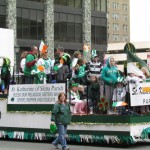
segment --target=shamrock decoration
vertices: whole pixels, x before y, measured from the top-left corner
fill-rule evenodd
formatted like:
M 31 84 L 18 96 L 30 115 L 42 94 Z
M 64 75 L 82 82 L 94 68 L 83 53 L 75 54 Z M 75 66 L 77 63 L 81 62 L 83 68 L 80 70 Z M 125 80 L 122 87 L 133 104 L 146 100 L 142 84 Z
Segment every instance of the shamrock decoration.
M 12 96 L 11 101 L 14 102 L 14 98 Z
M 101 97 L 98 103 L 98 105 L 99 109 L 103 111 L 107 110 L 107 109 L 109 105 L 108 101 L 104 98 L 106 97 Z

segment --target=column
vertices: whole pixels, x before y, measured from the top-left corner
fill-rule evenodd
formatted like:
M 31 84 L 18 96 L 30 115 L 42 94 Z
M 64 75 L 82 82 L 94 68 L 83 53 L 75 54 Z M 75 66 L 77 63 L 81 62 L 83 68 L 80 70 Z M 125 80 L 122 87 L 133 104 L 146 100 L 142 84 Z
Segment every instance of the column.
M 45 0 L 45 20 L 44 33 L 45 37 L 43 38 L 45 38 L 45 42 L 48 46 L 48 53 L 51 59 L 55 58 L 54 57 L 54 0 Z
M 89 61 L 91 57 L 91 0 L 83 0 L 83 5 L 82 3 L 83 11 L 83 46 L 84 54 L 83 52 L 84 58 L 88 61 Z
M 17 17 L 16 13 L 17 15 L 17 8 L 16 3 L 17 3 L 16 1 L 18 0 L 6 0 L 6 26 L 8 29 L 12 29 L 14 32 L 14 71 L 18 72 L 18 66 L 19 66 L 18 62 L 19 58 L 18 60 L 17 55 L 20 49 L 17 43 L 17 23 L 16 21 Z

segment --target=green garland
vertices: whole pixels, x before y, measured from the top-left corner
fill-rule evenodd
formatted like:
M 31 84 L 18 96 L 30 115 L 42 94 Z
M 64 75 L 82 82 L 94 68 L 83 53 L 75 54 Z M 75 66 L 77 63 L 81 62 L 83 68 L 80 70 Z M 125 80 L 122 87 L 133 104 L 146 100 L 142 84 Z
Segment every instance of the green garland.
M 110 126 L 108 125 L 119 126 L 133 126 L 143 124 L 141 125 L 146 125 L 150 124 L 149 122 L 135 123 L 93 123 L 87 122 L 89 123 L 85 122 L 71 122 L 71 125 L 75 126 L 78 125 L 84 125 L 88 126 L 99 125 L 106 125 Z
M 144 139 L 148 139 L 150 134 L 150 127 L 147 128 L 142 131 L 141 138 Z
M 34 111 L 7 111 L 7 113 L 15 113 L 28 114 L 47 114 L 51 115 L 51 110 L 50 112 L 46 111 L 42 111 L 38 112 Z
M 132 136 L 113 136 L 95 135 L 87 135 L 73 134 L 69 134 L 67 137 L 67 141 L 70 141 L 76 143 L 90 143 L 95 144 L 93 143 L 102 144 L 129 144 L 127 145 L 132 144 L 136 143 L 136 142 Z M 17 139 L 24 140 L 32 140 L 49 141 L 49 140 L 51 141 L 55 139 L 56 137 L 56 135 L 49 133 L 41 133 L 27 132 L 23 132 L 5 131 L 0 131 L 0 134 L 1 138 L 5 138 L 4 139 L 8 137 L 10 139 L 14 139 L 19 140 Z

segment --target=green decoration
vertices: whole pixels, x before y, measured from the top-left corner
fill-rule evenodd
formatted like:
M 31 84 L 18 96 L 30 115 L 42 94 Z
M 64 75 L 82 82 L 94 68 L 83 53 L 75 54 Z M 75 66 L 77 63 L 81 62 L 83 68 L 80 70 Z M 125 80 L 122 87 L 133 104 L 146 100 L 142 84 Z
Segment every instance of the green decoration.
M 59 67 L 58 66 L 54 66 L 53 69 L 54 71 L 58 71 Z
M 108 109 L 109 105 L 109 104 L 105 97 L 101 97 L 98 103 L 99 110 L 106 111 Z
M 142 131 L 141 138 L 144 139 L 149 139 L 150 131 L 150 127 L 147 128 Z
M 130 62 L 138 62 L 139 65 L 143 67 L 146 67 L 148 70 L 147 64 L 145 62 L 135 55 L 136 50 L 134 45 L 131 43 L 127 43 L 124 48 L 124 51 L 127 55 L 127 60 L 128 64 Z
M 56 133 L 57 129 L 57 128 L 56 124 L 50 124 L 50 131 L 52 134 Z

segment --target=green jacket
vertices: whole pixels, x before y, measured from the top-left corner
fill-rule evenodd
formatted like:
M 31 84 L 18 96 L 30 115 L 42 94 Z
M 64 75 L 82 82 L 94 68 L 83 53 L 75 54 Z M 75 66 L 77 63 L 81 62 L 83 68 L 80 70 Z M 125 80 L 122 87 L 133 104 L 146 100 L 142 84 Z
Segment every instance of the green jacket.
M 51 121 L 53 121 L 57 124 L 63 124 L 67 125 L 70 124 L 71 120 L 71 115 L 70 106 L 67 102 L 65 105 L 57 103 L 54 105 L 53 111 L 52 109 Z
M 36 56 L 31 53 L 28 53 L 26 57 L 26 62 L 24 70 L 24 74 L 28 76 L 32 75 L 31 74 L 32 69 L 33 70 L 37 71 L 36 61 L 35 60 Z
M 80 66 L 77 74 L 77 78 L 81 78 L 85 76 L 85 69 L 86 65 L 81 65 L 83 66 Z
M 101 77 L 104 81 L 105 83 L 109 85 L 110 84 L 114 84 L 115 85 L 118 81 L 117 80 L 119 76 L 120 78 L 120 75 L 118 69 L 114 66 L 110 66 L 110 61 L 111 57 L 110 56 L 107 60 L 106 64 L 107 64 L 102 70 Z

